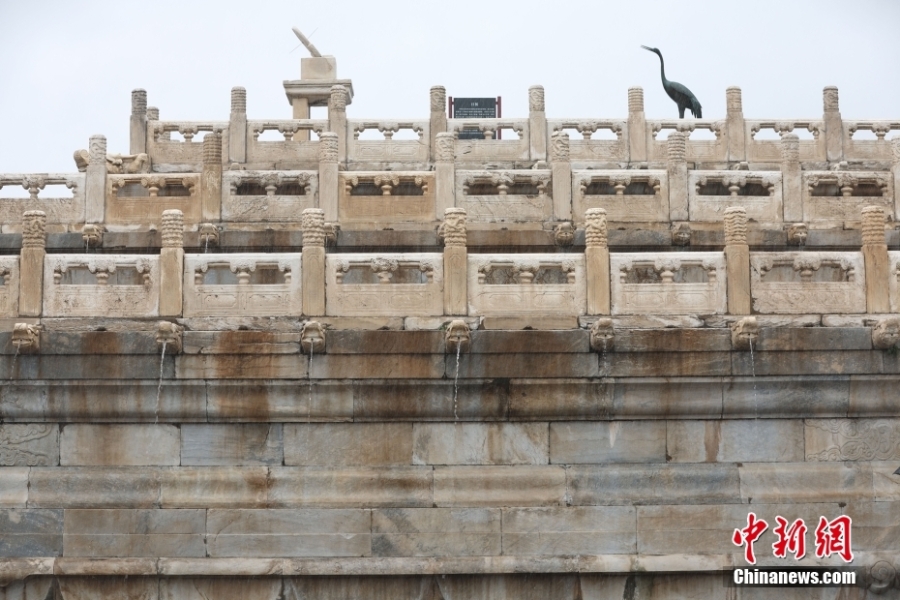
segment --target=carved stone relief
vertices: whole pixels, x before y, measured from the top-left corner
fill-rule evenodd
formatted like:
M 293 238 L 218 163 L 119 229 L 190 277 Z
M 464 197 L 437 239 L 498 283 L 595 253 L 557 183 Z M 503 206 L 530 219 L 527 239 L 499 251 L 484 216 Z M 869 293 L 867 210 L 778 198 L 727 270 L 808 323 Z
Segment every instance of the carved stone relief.
M 550 172 L 542 170 L 516 171 L 468 171 L 456 170 L 456 191 L 457 203 L 466 209 L 470 222 L 528 222 L 543 221 L 549 219 L 552 213 L 551 182 Z
M 666 172 L 661 170 L 622 171 L 587 170 L 573 172 L 573 215 L 577 223 L 583 223 L 585 211 L 591 208 L 602 208 L 606 210 L 609 222 L 665 222 L 669 221 L 668 180 Z
M 691 221 L 723 221 L 725 208 L 739 206 L 746 208 L 748 219 L 759 222 L 779 222 L 783 220 L 782 180 L 779 172 L 730 171 L 692 171 L 688 175 L 689 199 L 689 212 Z
M 435 208 L 434 176 L 432 172 L 409 172 L 399 171 L 371 172 L 354 171 L 342 174 L 339 195 L 339 217 L 342 223 L 361 222 L 369 223 L 420 222 L 434 222 Z
M 23 215 L 26 211 L 39 210 L 46 213 L 46 222 L 53 224 L 66 224 L 83 222 L 85 211 L 85 173 L 58 174 L 54 173 L 37 175 L 27 174 L 0 174 L 0 189 L 13 186 L 23 188 L 29 192 L 29 198 L 5 198 L 0 190 L 0 220 L 4 225 L 21 224 Z M 40 196 L 46 185 L 63 185 L 71 191 L 72 196 L 55 198 Z
M 861 210 L 867 206 L 882 206 L 892 221 L 894 213 L 893 187 L 890 173 L 854 171 L 849 172 L 805 171 L 803 175 L 802 196 L 803 200 L 804 220 L 808 223 L 832 223 L 847 226 L 859 227 L 862 219 Z
M 391 253 L 365 254 L 326 254 L 326 314 L 333 316 L 434 316 L 443 314 L 443 256 L 436 253 Z
M 612 314 L 724 314 L 726 310 L 726 276 L 724 254 L 716 252 L 681 253 L 667 253 L 659 258 L 637 253 L 618 253 L 610 255 L 610 266 Z
M 468 276 L 469 315 L 482 315 L 537 314 L 544 313 L 563 315 L 584 315 L 586 310 L 586 295 L 584 257 L 580 254 L 493 254 L 486 256 L 468 256 Z
M 806 460 L 817 461 L 886 461 L 900 459 L 900 419 L 807 419 L 805 425 Z
M 222 217 L 224 221 L 255 222 L 294 222 L 303 209 L 317 207 L 318 181 L 318 173 L 314 171 L 228 171 L 223 174 L 222 197 Z
M 107 182 L 106 223 L 133 225 L 161 224 L 163 211 L 176 209 L 182 211 L 185 224 L 196 224 L 200 222 L 201 215 L 200 188 L 199 183 L 200 175 L 195 173 L 174 176 L 157 174 L 139 175 L 108 175 Z
M 866 313 L 865 274 L 862 256 L 859 252 L 830 253 L 826 252 L 760 252 L 751 254 L 751 294 L 754 311 L 767 314 L 828 313 Z
M 54 254 L 46 257 L 44 265 L 44 289 L 43 310 L 45 316 L 61 317 L 102 315 L 110 317 L 158 317 L 159 291 L 159 256 L 108 255 L 66 255 Z

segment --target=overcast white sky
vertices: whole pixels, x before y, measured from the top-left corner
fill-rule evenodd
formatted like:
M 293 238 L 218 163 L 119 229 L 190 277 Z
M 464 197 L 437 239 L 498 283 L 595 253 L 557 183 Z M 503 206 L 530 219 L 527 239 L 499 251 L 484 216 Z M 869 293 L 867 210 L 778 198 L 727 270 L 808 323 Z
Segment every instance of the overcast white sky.
M 548 118 L 626 116 L 628 86 L 643 86 L 648 118 L 675 118 L 678 110 L 661 89 L 657 57 L 639 48 L 641 44 L 659 47 L 667 59 L 667 76 L 688 86 L 701 101 L 705 118 L 721 118 L 725 112 L 725 88 L 733 84 L 743 87 L 744 113 L 748 118 L 800 118 L 821 116 L 823 86 L 839 85 L 842 115 L 847 119 L 900 118 L 900 2 L 893 0 L 608 1 L 384 0 L 127 1 L 0 0 L 0 173 L 74 171 L 73 150 L 86 147 L 90 134 L 106 134 L 110 152 L 127 152 L 131 89 L 146 88 L 150 105 L 160 107 L 162 120 L 228 120 L 231 86 L 247 87 L 249 119 L 291 118 L 281 81 L 299 78 L 299 59 L 308 55 L 290 30 L 294 24 L 306 33 L 322 53 L 337 56 L 339 77 L 353 79 L 355 94 L 349 118 L 428 118 L 430 86 L 444 85 L 452 96 L 503 96 L 504 117 L 527 116 L 527 88 L 535 83 L 545 86 Z

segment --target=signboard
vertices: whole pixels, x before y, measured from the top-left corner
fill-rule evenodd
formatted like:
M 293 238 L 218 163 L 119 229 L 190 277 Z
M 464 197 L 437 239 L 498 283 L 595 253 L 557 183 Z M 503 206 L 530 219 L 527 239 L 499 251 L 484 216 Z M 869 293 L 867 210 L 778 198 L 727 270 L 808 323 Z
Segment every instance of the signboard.
M 500 117 L 501 98 L 456 98 L 450 97 L 450 118 L 463 119 L 483 119 Z M 484 139 L 483 133 L 477 129 L 469 128 L 458 131 L 458 139 Z M 495 131 L 493 139 L 499 139 L 499 131 Z

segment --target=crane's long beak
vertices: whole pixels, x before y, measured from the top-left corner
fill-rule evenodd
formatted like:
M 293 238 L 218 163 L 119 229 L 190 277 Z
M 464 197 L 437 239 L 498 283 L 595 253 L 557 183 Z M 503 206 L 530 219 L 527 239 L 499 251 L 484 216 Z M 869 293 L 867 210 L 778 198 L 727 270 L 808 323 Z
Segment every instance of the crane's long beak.
M 655 49 L 646 46 L 644 45 L 639 46 L 644 49 L 652 52 Z

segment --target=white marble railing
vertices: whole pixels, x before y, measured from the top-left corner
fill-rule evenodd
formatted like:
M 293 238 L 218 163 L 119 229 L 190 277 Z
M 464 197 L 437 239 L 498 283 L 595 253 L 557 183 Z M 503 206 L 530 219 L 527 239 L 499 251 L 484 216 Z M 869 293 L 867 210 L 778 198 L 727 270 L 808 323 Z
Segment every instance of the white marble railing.
M 19 288 L 19 256 L 5 256 L 0 258 L 0 317 L 18 317 Z
M 338 211 L 340 221 L 348 223 L 373 223 L 432 222 L 435 218 L 435 188 L 434 173 L 427 171 L 349 171 L 341 173 Z
M 24 211 L 39 210 L 46 212 L 48 223 L 61 223 L 66 224 L 83 222 L 85 211 L 85 173 L 70 173 L 66 174 L 50 173 L 48 174 L 0 174 L 0 224 L 21 224 Z M 47 185 L 64 185 L 72 194 L 68 197 L 45 197 L 41 195 Z M 1 189 L 14 187 L 21 188 L 28 192 L 30 198 L 14 197 L 5 197 Z
M 668 156 L 668 140 L 657 139 L 657 134 L 664 129 L 680 131 L 688 135 L 692 132 L 699 129 L 714 132 L 716 140 L 687 139 L 685 157 L 687 161 L 696 162 L 725 161 L 726 157 L 727 141 L 725 137 L 725 122 L 708 120 L 648 120 L 646 124 L 647 128 L 647 150 L 648 158 L 652 161 L 666 161 Z
M 273 163 L 286 162 L 290 163 L 303 162 L 314 164 L 318 162 L 318 140 L 311 140 L 311 131 L 317 135 L 328 130 L 328 120 L 306 120 L 276 120 L 254 121 L 247 121 L 246 150 L 248 163 Z M 267 131 L 277 131 L 283 136 L 284 140 L 260 140 L 260 135 Z
M 457 139 L 455 153 L 457 163 L 481 162 L 494 160 L 503 161 L 526 161 L 530 159 L 529 124 L 527 119 L 448 119 L 448 131 L 456 134 L 463 130 L 480 130 L 485 139 Z M 499 130 L 501 134 L 501 139 L 492 139 Z M 517 137 L 513 139 L 508 139 L 513 132 Z
M 884 207 L 890 219 L 895 218 L 894 194 L 891 172 L 853 171 L 803 171 L 802 194 L 804 210 L 804 221 L 812 223 L 859 224 L 861 220 L 861 209 L 867 206 L 875 205 Z
M 201 121 L 149 121 L 147 125 L 147 152 L 152 164 L 187 165 L 192 166 L 202 164 L 202 140 L 194 141 L 195 136 L 202 132 L 220 135 L 229 127 L 229 122 Z M 171 135 L 176 132 L 183 136 L 183 141 L 171 139 Z
M 611 305 L 613 314 L 724 314 L 726 310 L 726 274 L 724 254 L 719 252 L 668 252 L 658 255 L 639 253 L 619 253 L 610 255 Z
M 160 224 L 163 211 L 173 209 L 181 210 L 187 223 L 199 223 L 201 215 L 200 192 L 200 173 L 181 173 L 168 175 L 155 173 L 147 174 L 107 175 L 106 212 L 106 222 L 125 225 Z
M 238 254 L 206 254 L 186 255 L 184 266 L 184 313 L 185 317 L 202 316 L 300 316 L 302 312 L 301 279 L 301 257 L 299 253 L 280 254 L 242 253 Z
M 607 212 L 607 218 L 614 222 L 666 222 L 670 221 L 668 179 L 666 171 L 660 170 L 582 170 L 573 172 L 572 212 L 576 223 L 580 225 L 584 223 L 585 210 L 592 208 L 604 208 Z
M 799 152 L 800 160 L 807 161 L 821 161 L 825 160 L 824 122 L 820 120 L 781 120 L 777 121 L 755 120 L 747 120 L 745 124 L 745 137 L 747 160 L 751 162 L 757 162 L 779 163 L 783 160 L 782 149 L 782 142 L 777 139 L 756 139 L 759 132 L 765 130 L 773 130 L 780 136 L 800 130 L 808 131 L 814 136 L 813 140 L 803 139 L 799 140 Z
M 779 222 L 783 220 L 783 202 L 782 177 L 780 172 L 748 171 L 690 171 L 688 178 L 689 200 L 689 213 L 691 221 L 723 221 L 725 209 L 732 207 L 742 207 L 746 209 L 748 219 L 759 222 Z M 718 192 L 711 195 L 710 191 Z
M 437 253 L 395 253 L 355 254 L 330 254 L 326 256 L 326 315 L 362 316 L 377 315 L 384 316 L 434 316 L 443 314 L 443 256 Z
M 158 317 L 160 286 L 159 256 L 111 255 L 54 255 L 46 256 L 44 264 L 43 299 L 43 315 L 49 317 L 102 316 L 113 317 Z
M 427 163 L 429 158 L 429 147 L 430 125 L 428 121 L 407 120 L 403 121 L 371 121 L 357 120 L 347 122 L 348 134 L 348 159 L 355 162 Z M 411 130 L 416 134 L 418 139 L 393 139 L 394 135 L 402 130 Z M 383 135 L 383 139 L 360 139 L 360 135 L 368 130 L 377 130 Z
M 223 221 L 252 222 L 296 222 L 304 209 L 317 207 L 318 171 L 247 171 L 227 171 L 223 173 L 221 200 Z
M 547 120 L 549 141 L 553 134 L 567 130 L 575 130 L 581 135 L 581 139 L 570 134 L 569 148 L 570 152 L 570 159 L 574 162 L 588 162 L 592 161 L 613 162 L 627 161 L 629 157 L 628 136 L 628 126 L 627 121 L 621 120 L 565 119 Z M 596 131 L 604 131 L 614 133 L 617 139 L 590 139 Z
M 866 121 L 843 121 L 843 148 L 845 160 L 880 160 L 887 161 L 891 160 L 891 144 L 888 138 L 891 134 L 896 137 L 900 131 L 900 121 L 878 120 L 870 120 Z M 854 134 L 858 131 L 870 131 L 877 139 L 854 139 Z
M 509 170 L 473 171 L 457 170 L 456 175 L 456 206 L 466 209 L 469 220 L 475 222 L 542 222 L 552 217 L 551 181 L 551 173 L 547 170 Z
M 586 285 L 584 256 L 580 254 L 492 254 L 488 255 L 469 255 L 467 268 L 469 315 L 500 316 L 514 314 L 545 313 L 557 315 L 583 315 L 586 311 Z
M 751 296 L 754 311 L 762 314 L 831 313 L 866 313 L 865 269 L 861 252 L 805 252 L 751 252 Z

